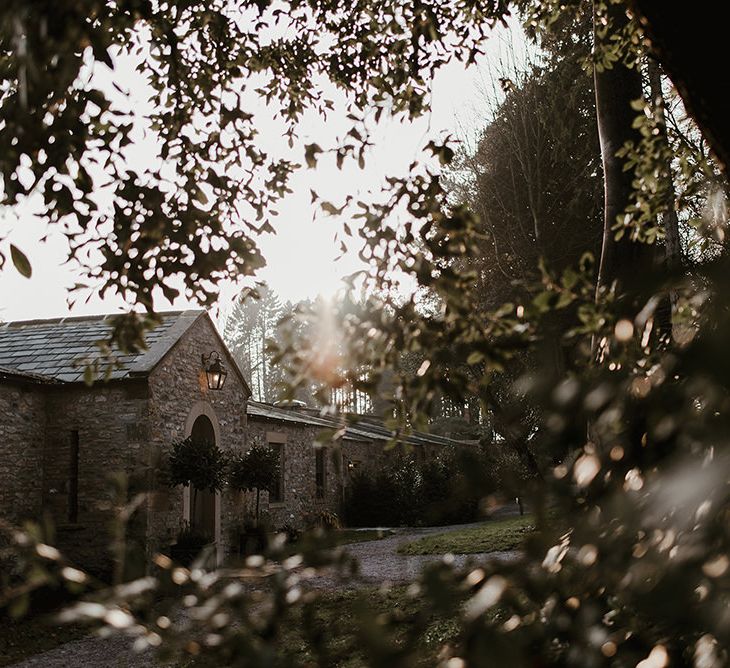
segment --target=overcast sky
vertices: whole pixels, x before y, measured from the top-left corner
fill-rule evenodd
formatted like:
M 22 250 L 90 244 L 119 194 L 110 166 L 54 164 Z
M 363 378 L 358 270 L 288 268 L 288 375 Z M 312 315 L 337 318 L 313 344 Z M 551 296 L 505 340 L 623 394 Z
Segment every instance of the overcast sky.
M 267 282 L 283 300 L 295 301 L 321 295 L 330 296 L 342 286 L 341 277 L 361 268 L 354 252 L 337 263 L 338 249 L 333 240 L 336 222 L 329 218 L 316 216 L 310 201 L 310 187 L 337 201 L 354 192 L 377 188 L 385 175 L 403 175 L 428 139 L 447 132 L 459 137 L 475 132 L 484 122 L 486 113 L 482 88 L 489 83 L 489 71 L 504 54 L 510 40 L 523 44 L 520 29 L 499 30 L 499 35 L 490 41 L 486 56 L 468 70 L 456 61 L 440 71 L 433 85 L 431 114 L 411 124 L 382 123 L 364 170 L 353 168 L 339 172 L 333 164 L 324 164 L 316 170 L 304 170 L 292 180 L 293 193 L 282 202 L 276 222 L 277 234 L 261 236 L 259 242 L 268 264 L 258 277 Z M 28 210 L 0 210 L 0 239 L 6 237 L 5 244 L 11 241 L 27 254 L 33 267 L 33 278 L 26 279 L 19 275 L 9 261 L 0 275 L 0 320 L 16 320 L 112 312 L 125 308 L 121 300 L 112 296 L 102 300 L 95 296 L 87 303 L 77 303 L 71 310 L 67 303 L 67 289 L 82 279 L 78 267 L 65 262 L 68 249 L 65 237 L 59 232 L 45 229 Z M 330 116 L 326 124 L 317 118 L 307 116 L 300 132 L 303 140 L 328 145 L 345 125 L 344 112 Z M 133 102 L 141 110 L 146 104 L 145 85 L 138 80 L 131 62 L 118 61 L 114 77 L 129 88 Z M 280 130 L 262 106 L 257 116 L 261 138 L 272 146 L 280 140 Z M 225 313 L 238 290 L 230 286 L 222 286 L 221 313 Z M 157 307 L 163 310 L 196 306 L 181 298 L 171 305 L 160 302 Z M 141 142 L 133 156 L 131 160 L 144 160 L 144 147 Z M 48 233 L 46 243 L 39 241 Z

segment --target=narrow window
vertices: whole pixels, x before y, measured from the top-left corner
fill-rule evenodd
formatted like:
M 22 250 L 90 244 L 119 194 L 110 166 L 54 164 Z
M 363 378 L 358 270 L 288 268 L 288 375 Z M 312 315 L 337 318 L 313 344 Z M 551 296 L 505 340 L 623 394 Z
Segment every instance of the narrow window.
M 315 451 L 315 467 L 316 489 L 316 498 L 321 499 L 325 498 L 325 475 L 326 469 L 325 452 L 323 448 L 317 448 Z
M 70 523 L 76 523 L 78 519 L 78 486 L 79 464 L 79 432 L 76 430 L 72 430 L 69 437 L 70 445 L 69 451 L 70 455 L 69 464 L 68 495 L 68 509 L 67 518 Z
M 270 446 L 277 455 L 277 474 L 275 478 L 274 485 L 269 496 L 269 501 L 272 503 L 281 503 L 284 499 L 284 453 L 283 444 L 270 444 Z

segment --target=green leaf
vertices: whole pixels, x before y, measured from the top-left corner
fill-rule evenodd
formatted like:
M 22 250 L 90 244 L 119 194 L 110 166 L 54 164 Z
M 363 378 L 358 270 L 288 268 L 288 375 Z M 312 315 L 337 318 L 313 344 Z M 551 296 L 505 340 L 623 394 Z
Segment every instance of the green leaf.
M 10 244 L 11 257 L 14 265 L 20 274 L 27 278 L 30 278 L 32 274 L 32 268 L 26 255 L 14 245 Z
M 548 291 L 543 291 L 537 295 L 533 300 L 533 305 L 538 308 L 539 311 L 544 313 L 550 309 L 550 304 L 553 299 L 554 292 Z
M 478 351 L 474 351 L 468 356 L 467 361 L 467 365 L 475 365 L 481 362 L 484 358 L 484 354 Z
M 337 215 L 341 213 L 340 209 L 330 202 L 324 201 L 321 205 L 322 210 L 326 213 L 330 215 Z
M 321 148 L 318 144 L 314 143 L 305 146 L 305 160 L 308 168 L 312 168 L 316 167 L 317 161 L 317 155 L 322 152 Z
M 194 198 L 197 202 L 204 206 L 209 202 L 208 198 L 205 194 L 202 189 L 198 188 L 195 193 Z
M 8 607 L 10 615 L 13 619 L 17 619 L 26 615 L 29 609 L 30 599 L 29 594 L 24 593 L 11 601 Z

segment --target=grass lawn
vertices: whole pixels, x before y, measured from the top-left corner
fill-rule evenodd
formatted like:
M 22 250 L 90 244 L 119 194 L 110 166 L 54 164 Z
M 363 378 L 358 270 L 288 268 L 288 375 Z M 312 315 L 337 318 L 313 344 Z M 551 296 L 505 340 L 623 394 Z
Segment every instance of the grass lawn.
M 424 606 L 422 601 L 408 595 L 406 585 L 383 590 L 376 588 L 339 591 L 322 591 L 308 604 L 295 608 L 280 629 L 280 635 L 269 640 L 276 649 L 277 659 L 270 665 L 281 666 L 291 665 L 334 666 L 341 668 L 363 668 L 374 665 L 392 665 L 401 655 L 406 644 L 412 648 L 414 661 L 407 663 L 413 668 L 429 668 L 439 663 L 439 653 L 445 644 L 455 644 L 458 640 L 458 626 L 455 607 L 452 614 L 435 613 L 432 606 Z M 174 668 L 217 668 L 228 663 L 204 654 L 176 663 Z M 245 665 L 239 655 L 229 665 Z
M 353 668 L 374 664 L 375 656 L 379 659 L 376 663 L 386 663 L 397 655 L 409 638 L 414 643 L 416 666 L 435 666 L 438 662 L 437 655 L 444 644 L 455 640 L 458 632 L 456 618 L 430 613 L 422 621 L 424 626 L 417 631 L 416 613 L 423 604 L 407 595 L 407 587 L 403 586 L 385 590 L 371 589 L 322 593 L 313 607 L 316 626 L 326 631 L 328 640 L 324 645 L 324 655 L 316 656 L 305 630 L 310 623 L 305 621 L 307 614 L 299 610 L 295 616 L 299 618 L 286 630 L 282 645 L 290 648 L 297 657 L 318 666 L 324 657 L 332 661 L 331 665 Z M 363 645 L 367 646 L 368 661 L 365 660 Z
M 426 536 L 400 546 L 398 552 L 405 555 L 434 555 L 450 553 L 455 554 L 468 554 L 518 549 L 527 535 L 534 529 L 534 519 L 529 514 L 521 517 L 514 517 L 498 520 L 489 521 L 480 526 L 446 532 Z

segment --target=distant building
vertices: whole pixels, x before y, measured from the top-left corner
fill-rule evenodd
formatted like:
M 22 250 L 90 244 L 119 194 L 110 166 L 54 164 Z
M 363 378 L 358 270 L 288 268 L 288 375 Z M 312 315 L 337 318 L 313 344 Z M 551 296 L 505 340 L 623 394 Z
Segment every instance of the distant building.
M 109 316 L 14 322 L 0 325 L 0 517 L 15 523 L 49 514 L 57 525 L 57 546 L 87 566 L 104 567 L 111 523 L 120 500 L 109 477 L 116 472 L 124 473 L 129 485 L 128 498 L 136 492 L 149 492 L 135 522 L 149 555 L 174 543 L 182 524 L 191 523 L 215 538 L 219 560 L 236 547 L 237 534 L 251 510 L 242 495 L 228 490 L 218 494 L 202 493 L 195 517 L 190 518 L 190 490 L 166 486 L 159 465 L 172 443 L 191 435 L 211 439 L 227 451 L 244 451 L 256 442 L 279 450 L 280 479 L 272 495 L 262 494 L 262 508 L 275 528 L 288 524 L 302 527 L 309 512 L 326 509 L 339 513 L 349 475 L 360 466 L 374 466 L 386 456 L 382 447 L 391 434 L 374 418 L 363 418 L 345 429 L 334 454 L 313 445 L 320 431 L 339 427 L 341 423 L 302 406 L 274 406 L 251 401 L 248 384 L 205 311 L 162 313 L 160 322 L 147 336 L 148 349 L 140 354 L 118 355 L 109 379 L 85 385 L 84 368 L 101 357 L 97 342 L 109 338 Z M 451 440 L 416 433 L 408 439 L 422 457 L 440 449 Z M 204 365 L 216 356 L 227 375 L 221 389 L 211 389 Z

